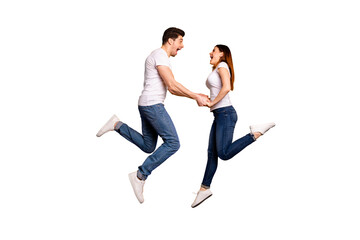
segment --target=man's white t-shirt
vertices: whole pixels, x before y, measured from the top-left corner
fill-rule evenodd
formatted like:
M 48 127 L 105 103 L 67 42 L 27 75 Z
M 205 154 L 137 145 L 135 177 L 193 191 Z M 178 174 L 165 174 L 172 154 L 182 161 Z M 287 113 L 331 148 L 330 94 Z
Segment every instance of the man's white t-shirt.
M 165 97 L 166 99 L 167 88 L 159 74 L 156 67 L 160 65 L 171 67 L 169 58 L 166 52 L 161 48 L 160 48 L 153 51 L 147 58 L 145 62 L 144 84 L 144 88 L 138 102 L 138 106 L 147 106 L 154 105 L 160 103 L 164 103 Z
M 213 101 L 219 93 L 222 87 L 222 83 L 221 78 L 218 72 L 219 67 L 220 68 L 224 68 L 228 70 L 230 75 L 230 71 L 228 66 L 226 62 L 220 62 L 216 68 L 212 71 L 208 77 L 206 82 L 206 86 L 210 89 L 210 97 L 211 101 Z M 212 111 L 218 108 L 230 106 L 232 105 L 230 99 L 229 93 L 227 94 L 226 94 L 222 100 L 220 100 L 217 104 L 212 107 L 211 107 L 210 111 Z

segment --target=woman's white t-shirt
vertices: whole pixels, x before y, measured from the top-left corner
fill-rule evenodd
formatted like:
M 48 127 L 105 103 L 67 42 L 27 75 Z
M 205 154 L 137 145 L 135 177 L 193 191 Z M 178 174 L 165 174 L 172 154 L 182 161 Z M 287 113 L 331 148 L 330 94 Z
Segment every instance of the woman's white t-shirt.
M 222 87 L 222 83 L 218 70 L 220 68 L 226 68 L 230 75 L 230 71 L 228 66 L 226 62 L 220 62 L 216 68 L 212 71 L 208 77 L 206 82 L 206 86 L 210 89 L 210 97 L 211 101 L 213 101 L 219 93 Z M 229 93 L 225 95 L 223 99 L 218 102 L 217 104 L 210 108 L 210 111 L 223 107 L 231 106 L 232 105 L 230 99 Z
M 171 70 L 170 60 L 166 52 L 161 48 L 160 48 L 153 51 L 146 59 L 145 63 L 144 82 L 144 87 L 141 95 L 139 98 L 138 105 L 143 106 L 147 106 L 154 105 L 160 103 L 164 103 L 165 97 L 166 99 L 167 88 L 159 74 L 156 67 L 160 65 L 168 66 Z

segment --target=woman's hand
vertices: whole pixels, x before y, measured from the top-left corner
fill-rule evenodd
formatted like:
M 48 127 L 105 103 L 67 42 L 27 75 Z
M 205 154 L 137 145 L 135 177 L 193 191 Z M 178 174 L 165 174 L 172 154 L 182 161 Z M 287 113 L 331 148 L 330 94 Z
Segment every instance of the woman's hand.
M 206 97 L 207 99 L 207 101 L 205 105 L 202 105 L 210 108 L 215 105 L 214 102 L 211 101 L 208 95 L 202 94 L 203 93 L 199 93 L 197 94 L 203 97 Z
M 210 101 L 209 102 L 207 105 L 207 107 L 211 108 L 212 107 L 215 105 L 214 102 Z
M 195 95 L 197 96 L 196 97 L 195 99 L 197 102 L 198 106 L 202 107 L 203 106 L 208 106 L 208 105 L 210 101 L 209 97 L 208 96 L 204 94 L 199 93 Z

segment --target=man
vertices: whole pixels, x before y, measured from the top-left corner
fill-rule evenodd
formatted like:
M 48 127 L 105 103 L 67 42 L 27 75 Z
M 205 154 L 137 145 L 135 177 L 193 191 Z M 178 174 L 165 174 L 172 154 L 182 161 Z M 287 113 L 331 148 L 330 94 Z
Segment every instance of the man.
M 174 125 L 170 117 L 164 107 L 164 101 L 166 97 L 167 90 L 174 95 L 187 97 L 196 100 L 199 106 L 204 106 L 209 104 L 209 100 L 207 96 L 202 94 L 197 94 L 192 92 L 176 81 L 172 72 L 169 57 L 175 57 L 178 51 L 184 47 L 183 38 L 185 34 L 183 30 L 176 28 L 170 28 L 165 31 L 163 35 L 161 48 L 155 50 L 146 58 L 145 65 L 144 88 L 138 102 L 138 106 L 142 122 L 142 135 L 124 123 L 115 115 L 98 131 L 97 137 L 102 136 L 106 132 L 114 130 L 129 141 L 136 145 L 144 152 L 153 154 L 149 155 L 142 165 L 138 167 L 138 171 L 129 174 L 129 178 L 135 194 L 140 203 L 144 203 L 143 190 L 145 181 L 152 171 L 156 168 L 172 155 L 179 149 L 180 145 L 177 133 Z M 154 152 L 159 135 L 163 140 L 163 144 Z

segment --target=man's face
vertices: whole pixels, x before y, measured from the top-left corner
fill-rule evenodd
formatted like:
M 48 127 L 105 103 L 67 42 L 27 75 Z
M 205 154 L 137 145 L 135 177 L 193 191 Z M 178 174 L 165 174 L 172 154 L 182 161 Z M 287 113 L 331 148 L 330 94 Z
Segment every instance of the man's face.
M 179 35 L 175 40 L 171 39 L 170 40 L 172 48 L 171 49 L 171 56 L 174 57 L 176 56 L 178 51 L 181 50 L 184 46 L 183 41 L 183 37 Z

